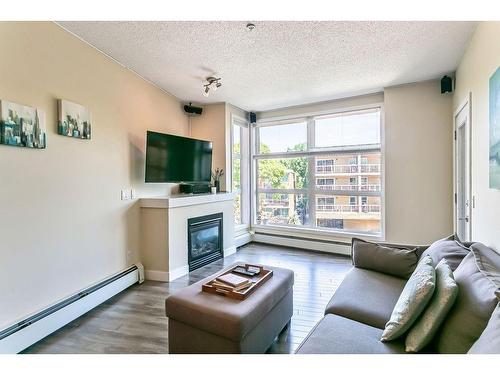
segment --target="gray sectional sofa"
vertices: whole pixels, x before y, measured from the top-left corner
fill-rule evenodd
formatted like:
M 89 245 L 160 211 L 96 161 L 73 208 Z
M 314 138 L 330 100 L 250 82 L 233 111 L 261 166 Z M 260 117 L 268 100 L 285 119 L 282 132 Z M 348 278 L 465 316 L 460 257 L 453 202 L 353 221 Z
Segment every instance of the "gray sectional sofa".
M 375 251 L 366 251 L 353 243 L 353 261 L 354 265 L 332 297 L 325 310 L 325 315 L 300 345 L 297 354 L 380 354 L 405 353 L 404 337 L 394 341 L 384 343 L 380 341 L 383 330 L 406 283 L 409 273 L 399 272 L 404 276 L 396 276 L 397 257 L 392 258 L 390 251 L 380 255 Z M 429 353 L 500 353 L 500 254 L 479 243 L 462 244 L 452 236 L 429 246 L 421 246 L 376 244 L 398 251 L 402 249 L 413 250 L 416 255 L 415 263 L 426 253 L 437 263 L 441 258 L 445 258 L 452 267 L 455 279 L 459 287 L 458 297 L 432 341 L 422 352 Z M 401 265 L 412 268 L 411 264 Z

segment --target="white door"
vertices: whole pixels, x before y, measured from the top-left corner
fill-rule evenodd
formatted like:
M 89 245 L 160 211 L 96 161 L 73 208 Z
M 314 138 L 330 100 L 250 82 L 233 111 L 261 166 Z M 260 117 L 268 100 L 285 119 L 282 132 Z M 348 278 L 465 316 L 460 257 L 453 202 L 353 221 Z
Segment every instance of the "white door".
M 471 241 L 471 184 L 470 135 L 470 99 L 455 112 L 454 125 L 454 138 L 455 142 L 454 149 L 454 192 L 455 210 L 454 214 L 455 220 L 455 231 L 461 241 Z

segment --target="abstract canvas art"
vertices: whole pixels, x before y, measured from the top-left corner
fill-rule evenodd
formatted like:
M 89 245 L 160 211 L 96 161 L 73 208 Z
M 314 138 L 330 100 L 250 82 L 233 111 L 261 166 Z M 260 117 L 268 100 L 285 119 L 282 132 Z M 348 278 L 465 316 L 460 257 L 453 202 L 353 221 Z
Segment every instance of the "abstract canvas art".
M 59 114 L 58 121 L 58 134 L 65 135 L 65 136 L 83 139 L 91 139 L 91 116 L 89 110 L 83 106 L 66 100 L 58 100 L 58 110 Z
M 500 189 L 500 66 L 491 77 L 489 81 L 489 161 L 489 188 Z
M 46 137 L 45 114 L 44 112 L 35 108 L 3 100 L 0 103 L 0 144 L 21 147 L 42 149 L 46 148 Z

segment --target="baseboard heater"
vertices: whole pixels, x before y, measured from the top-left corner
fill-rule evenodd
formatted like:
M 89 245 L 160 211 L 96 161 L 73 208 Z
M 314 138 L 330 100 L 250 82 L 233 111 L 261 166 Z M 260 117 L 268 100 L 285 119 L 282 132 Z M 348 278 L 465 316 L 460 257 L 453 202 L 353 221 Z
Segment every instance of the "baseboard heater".
M 18 353 L 82 315 L 134 284 L 144 280 L 144 269 L 140 263 L 133 266 L 75 294 L 39 312 L 0 331 L 0 353 L 4 354 L 11 353 L 9 354 Z
M 277 245 L 301 249 L 345 255 L 350 255 L 350 243 L 332 240 L 321 239 L 279 234 L 260 232 L 254 232 L 252 240 L 254 242 Z

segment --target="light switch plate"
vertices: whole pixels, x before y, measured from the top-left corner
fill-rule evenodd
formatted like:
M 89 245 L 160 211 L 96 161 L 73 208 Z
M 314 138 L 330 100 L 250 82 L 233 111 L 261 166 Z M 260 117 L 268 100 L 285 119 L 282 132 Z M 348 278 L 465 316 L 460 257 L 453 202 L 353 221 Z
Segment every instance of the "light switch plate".
M 130 198 L 130 190 L 121 190 L 121 200 L 129 200 Z

